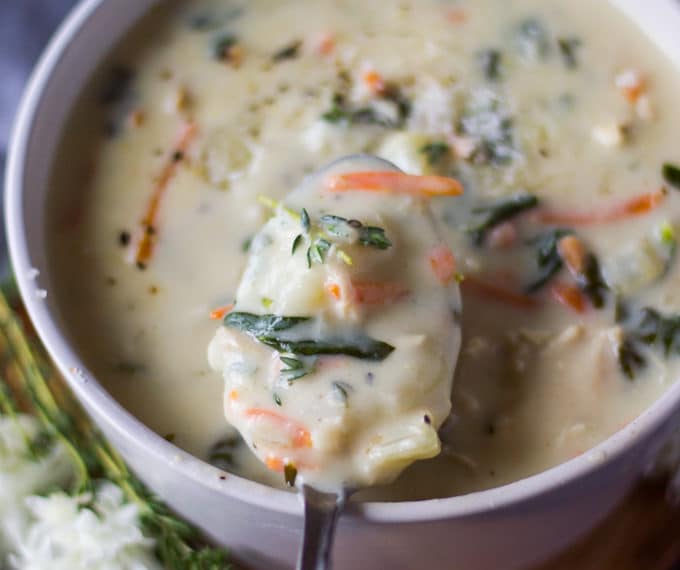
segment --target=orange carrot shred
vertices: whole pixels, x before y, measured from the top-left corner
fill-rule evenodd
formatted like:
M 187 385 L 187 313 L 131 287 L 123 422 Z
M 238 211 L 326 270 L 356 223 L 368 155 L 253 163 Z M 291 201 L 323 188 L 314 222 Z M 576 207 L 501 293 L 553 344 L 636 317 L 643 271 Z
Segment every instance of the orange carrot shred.
M 448 246 L 442 244 L 435 247 L 428 255 L 428 259 L 433 273 L 442 285 L 447 285 L 454 280 L 456 272 L 456 261 L 454 256 Z
M 595 209 L 587 211 L 566 211 L 562 212 L 547 210 L 537 212 L 537 221 L 547 224 L 565 224 L 575 226 L 582 226 L 613 222 L 649 213 L 663 203 L 667 195 L 667 190 L 663 188 L 657 191 L 640 195 L 616 204 L 606 209 L 599 210 Z
M 312 447 L 312 442 L 311 433 L 303 426 L 291 419 L 281 414 L 274 411 L 261 408 L 250 408 L 245 411 L 246 417 L 261 418 L 265 418 L 274 422 L 285 426 L 291 434 L 293 447 L 298 448 L 307 448 Z
M 397 282 L 367 282 L 352 282 L 356 301 L 361 304 L 368 305 L 385 305 L 394 303 L 402 300 L 406 298 L 410 295 L 409 289 Z
M 276 471 L 278 472 L 283 471 L 284 467 L 284 463 L 282 459 L 276 456 L 272 455 L 268 455 L 265 459 L 265 463 L 266 467 L 272 471 Z
M 439 196 L 455 196 L 463 193 L 463 188 L 459 181 L 452 178 L 437 176 L 420 176 L 391 171 L 367 171 L 365 172 L 352 172 L 329 176 L 326 181 L 326 189 L 333 192 L 350 191 L 370 191 L 409 194 L 426 197 Z
M 465 22 L 468 17 L 467 13 L 464 9 L 460 8 L 452 8 L 447 10 L 446 17 L 449 22 L 456 24 L 461 24 Z
M 210 316 L 210 320 L 220 320 L 224 318 L 227 314 L 233 310 L 234 306 L 232 303 L 227 305 L 223 306 L 211 311 Z
M 172 179 L 176 174 L 178 163 L 183 160 L 184 154 L 197 134 L 197 128 L 195 123 L 191 122 L 184 125 L 177 142 L 169 158 L 156 180 L 154 189 L 140 224 L 141 230 L 141 235 L 136 244 L 134 260 L 140 268 L 145 268 L 148 264 L 152 257 L 158 231 L 157 224 L 157 219 L 162 199 Z
M 326 288 L 331 296 L 335 298 L 336 300 L 340 300 L 341 298 L 341 290 L 340 286 L 336 283 L 332 282 L 330 282 L 326 284 Z
M 335 50 L 336 44 L 336 39 L 333 33 L 326 33 L 321 37 L 317 47 L 317 51 L 322 55 L 328 55 L 332 54 Z
M 587 260 L 587 251 L 582 241 L 574 235 L 567 235 L 560 239 L 557 245 L 558 252 L 570 273 L 576 278 L 585 272 Z
M 537 300 L 527 295 L 483 280 L 473 276 L 466 276 L 461 284 L 463 291 L 473 295 L 502 303 L 511 306 L 519 308 L 530 309 L 536 308 L 539 304 Z
M 586 311 L 588 304 L 586 297 L 579 288 L 575 285 L 561 282 L 557 282 L 552 285 L 550 290 L 553 297 L 556 301 L 578 313 L 583 313 Z
M 383 78 L 377 71 L 373 70 L 369 70 L 363 73 L 362 79 L 369 89 L 373 95 L 379 96 L 384 94 L 386 90 L 386 84 Z

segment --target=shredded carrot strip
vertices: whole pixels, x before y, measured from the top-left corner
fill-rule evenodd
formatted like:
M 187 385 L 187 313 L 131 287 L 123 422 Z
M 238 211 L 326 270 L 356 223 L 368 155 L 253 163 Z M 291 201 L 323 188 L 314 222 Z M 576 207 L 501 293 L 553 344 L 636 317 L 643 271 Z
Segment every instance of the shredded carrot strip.
M 391 304 L 402 300 L 406 298 L 410 295 L 409 289 L 397 282 L 367 282 L 352 282 L 356 301 L 361 304 L 370 305 L 382 305 Z
M 462 24 L 468 19 L 468 15 L 465 9 L 459 8 L 452 8 L 447 10 L 446 17 L 449 22 L 456 24 Z
M 588 303 L 586 297 L 576 285 L 558 282 L 552 285 L 550 290 L 553 298 L 561 304 L 573 310 L 578 313 L 584 313 L 588 307 Z
M 284 468 L 284 461 L 279 457 L 272 455 L 268 455 L 265 459 L 265 463 L 266 467 L 272 471 L 281 472 Z
M 585 271 L 587 259 L 587 251 L 582 241 L 574 235 L 569 235 L 560 239 L 557 245 L 558 252 L 570 273 L 575 277 L 582 275 Z
M 525 294 L 505 288 L 495 284 L 485 281 L 473 276 L 466 276 L 461 284 L 463 291 L 470 294 L 519 308 L 531 309 L 536 308 L 539 304 L 537 300 Z
M 355 172 L 333 175 L 326 179 L 326 188 L 330 191 L 337 192 L 354 190 L 355 191 L 371 191 L 410 194 L 427 197 L 436 196 L 455 196 L 463 193 L 463 188 L 459 181 L 451 178 L 436 176 L 419 176 L 390 171 L 367 171 L 365 172 Z
M 156 180 L 155 186 L 140 224 L 142 233 L 135 247 L 135 255 L 134 259 L 138 266 L 146 267 L 152 257 L 158 230 L 156 222 L 162 199 L 170 182 L 177 172 L 177 165 L 184 159 L 184 154 L 197 134 L 197 128 L 195 123 L 191 122 L 184 125 L 177 142 L 167 161 Z
M 322 55 L 328 55 L 332 54 L 335 50 L 336 46 L 336 39 L 334 34 L 330 33 L 326 33 L 322 35 L 318 44 L 317 51 Z
M 430 266 L 435 276 L 442 285 L 447 285 L 454 280 L 456 273 L 456 261 L 454 256 L 450 249 L 445 244 L 440 244 L 431 250 L 428 255 Z
M 223 306 L 211 311 L 210 316 L 210 320 L 221 320 L 229 313 L 233 310 L 234 306 L 232 303 L 227 305 Z
M 245 411 L 246 416 L 252 418 L 263 418 L 286 427 L 290 432 L 292 436 L 292 443 L 295 448 L 307 448 L 312 447 L 312 442 L 311 433 L 304 427 L 293 420 L 281 414 L 274 411 L 261 408 L 250 408 Z
M 565 224 L 575 226 L 593 225 L 617 221 L 645 214 L 653 210 L 663 203 L 667 195 L 667 190 L 663 188 L 657 191 L 640 195 L 614 205 L 604 210 L 596 210 L 571 212 L 567 211 L 562 212 L 545 210 L 537 212 L 537 220 L 546 224 Z
M 386 84 L 384 79 L 377 71 L 373 70 L 369 70 L 363 73 L 362 79 L 369 89 L 373 95 L 379 96 L 384 94 L 386 90 Z

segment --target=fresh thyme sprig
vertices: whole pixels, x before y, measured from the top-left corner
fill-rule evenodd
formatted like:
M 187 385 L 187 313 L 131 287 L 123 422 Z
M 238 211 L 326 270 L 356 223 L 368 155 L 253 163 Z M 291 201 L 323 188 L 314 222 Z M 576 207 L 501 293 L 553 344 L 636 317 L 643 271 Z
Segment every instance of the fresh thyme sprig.
M 127 501 L 138 506 L 143 531 L 156 540 L 156 553 L 160 562 L 169 570 L 225 570 L 230 568 L 225 549 L 206 547 L 198 531 L 172 514 L 129 470 L 118 454 L 93 427 L 84 412 L 64 388 L 38 341 L 31 338 L 10 306 L 4 288 L 0 293 L 0 342 L 3 346 L 4 373 L 0 379 L 0 410 L 4 415 L 15 416 L 21 411 L 30 413 L 39 420 L 51 442 L 58 442 L 68 451 L 77 473 L 71 490 L 75 495 L 94 490 L 96 480 L 106 479 L 118 485 L 123 491 Z M 44 436 L 42 445 L 46 445 Z

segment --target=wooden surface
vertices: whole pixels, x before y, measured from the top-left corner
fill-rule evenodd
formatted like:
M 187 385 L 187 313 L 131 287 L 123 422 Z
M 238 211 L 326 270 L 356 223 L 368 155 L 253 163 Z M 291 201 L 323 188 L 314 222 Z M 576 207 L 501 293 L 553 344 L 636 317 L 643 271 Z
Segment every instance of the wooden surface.
M 641 485 L 603 524 L 587 537 L 555 560 L 534 570 L 680 570 L 680 505 L 673 507 L 667 499 L 666 494 L 667 484 L 663 481 Z

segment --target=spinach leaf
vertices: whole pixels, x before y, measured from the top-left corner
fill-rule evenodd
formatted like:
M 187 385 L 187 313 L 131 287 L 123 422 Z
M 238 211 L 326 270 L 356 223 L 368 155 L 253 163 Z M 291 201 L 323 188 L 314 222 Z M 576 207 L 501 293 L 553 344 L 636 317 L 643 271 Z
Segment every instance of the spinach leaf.
M 427 161 L 430 166 L 435 166 L 444 160 L 450 154 L 450 146 L 444 142 L 433 142 L 424 145 L 420 148 L 420 152 L 426 156 Z
M 519 23 L 516 37 L 519 50 L 524 57 L 530 60 L 536 60 L 544 58 L 550 52 L 550 39 L 549 34 L 544 24 L 536 18 L 528 18 Z
M 229 470 L 235 467 L 235 460 L 234 453 L 242 441 L 239 436 L 229 436 L 215 442 L 208 452 L 208 459 L 211 464 L 223 470 Z
M 480 66 L 485 78 L 489 81 L 495 81 L 499 80 L 501 76 L 500 71 L 501 69 L 502 55 L 499 50 L 490 48 L 482 51 L 478 55 Z
M 285 60 L 297 58 L 302 44 L 301 40 L 295 40 L 275 53 L 272 57 L 272 60 L 277 63 Z
M 664 179 L 668 184 L 677 189 L 680 190 L 680 167 L 676 165 L 669 163 L 664 163 L 662 169 L 662 174 Z
M 259 315 L 243 312 L 230 312 L 224 319 L 225 326 L 238 329 L 251 335 L 256 337 L 270 335 L 276 332 L 286 330 L 305 322 L 309 321 L 310 317 L 285 317 L 271 314 Z
M 619 346 L 617 352 L 619 364 L 622 371 L 628 379 L 633 380 L 638 372 L 646 365 L 646 360 L 639 348 L 634 342 L 629 339 L 624 339 Z
M 515 196 L 490 205 L 475 208 L 471 211 L 482 219 L 479 222 L 467 231 L 476 245 L 482 245 L 486 234 L 489 230 L 503 222 L 508 220 L 525 211 L 532 209 L 538 205 L 538 197 L 528 194 Z
M 583 274 L 577 277 L 577 282 L 582 291 L 589 299 L 595 308 L 602 308 L 605 301 L 605 295 L 609 288 L 602 275 L 599 262 L 596 257 L 592 253 L 587 256 L 585 268 Z
M 341 93 L 334 93 L 331 108 L 320 116 L 324 121 L 334 124 L 357 125 L 373 125 L 391 129 L 401 128 L 410 114 L 411 108 L 411 102 L 402 94 L 401 90 L 393 86 L 386 90 L 381 99 L 393 102 L 397 108 L 397 118 L 388 117 L 372 107 L 365 107 L 353 108 L 347 102 L 345 96 Z
M 559 228 L 551 230 L 532 239 L 529 243 L 536 246 L 536 262 L 538 269 L 538 275 L 526 288 L 526 292 L 531 293 L 536 292 L 549 282 L 563 267 L 563 262 L 558 250 L 558 244 L 560 239 L 573 233 L 571 230 Z
M 304 340 L 293 340 L 282 337 L 279 333 L 311 320 L 309 317 L 286 317 L 268 314 L 264 315 L 258 315 L 242 312 L 232 312 L 224 318 L 224 326 L 240 330 L 250 335 L 260 342 L 284 354 L 288 353 L 298 356 L 333 355 L 340 354 L 368 360 L 383 360 L 395 349 L 391 345 L 361 334 L 357 334 L 348 339 L 341 338 L 337 339 Z M 302 369 L 296 364 L 292 364 L 292 358 L 287 364 L 288 368 L 297 371 Z
M 566 37 L 564 38 L 558 38 L 557 42 L 562 59 L 565 65 L 569 69 L 576 69 L 578 66 L 577 50 L 580 46 L 581 42 L 579 38 L 571 37 Z
M 300 340 L 290 340 L 275 336 L 261 336 L 257 339 L 264 344 L 281 352 L 286 352 L 304 356 L 327 355 L 344 355 L 366 360 L 382 361 L 393 352 L 394 347 L 384 342 L 362 335 L 357 335 L 350 339 Z
M 659 351 L 667 358 L 673 355 L 680 355 L 680 314 L 670 314 L 666 315 L 651 307 L 644 307 L 631 317 L 629 309 L 621 313 L 621 318 L 624 322 L 624 338 L 619 347 L 618 355 L 621 369 L 628 378 L 633 379 L 638 371 L 647 363 L 641 351 L 644 346 Z

